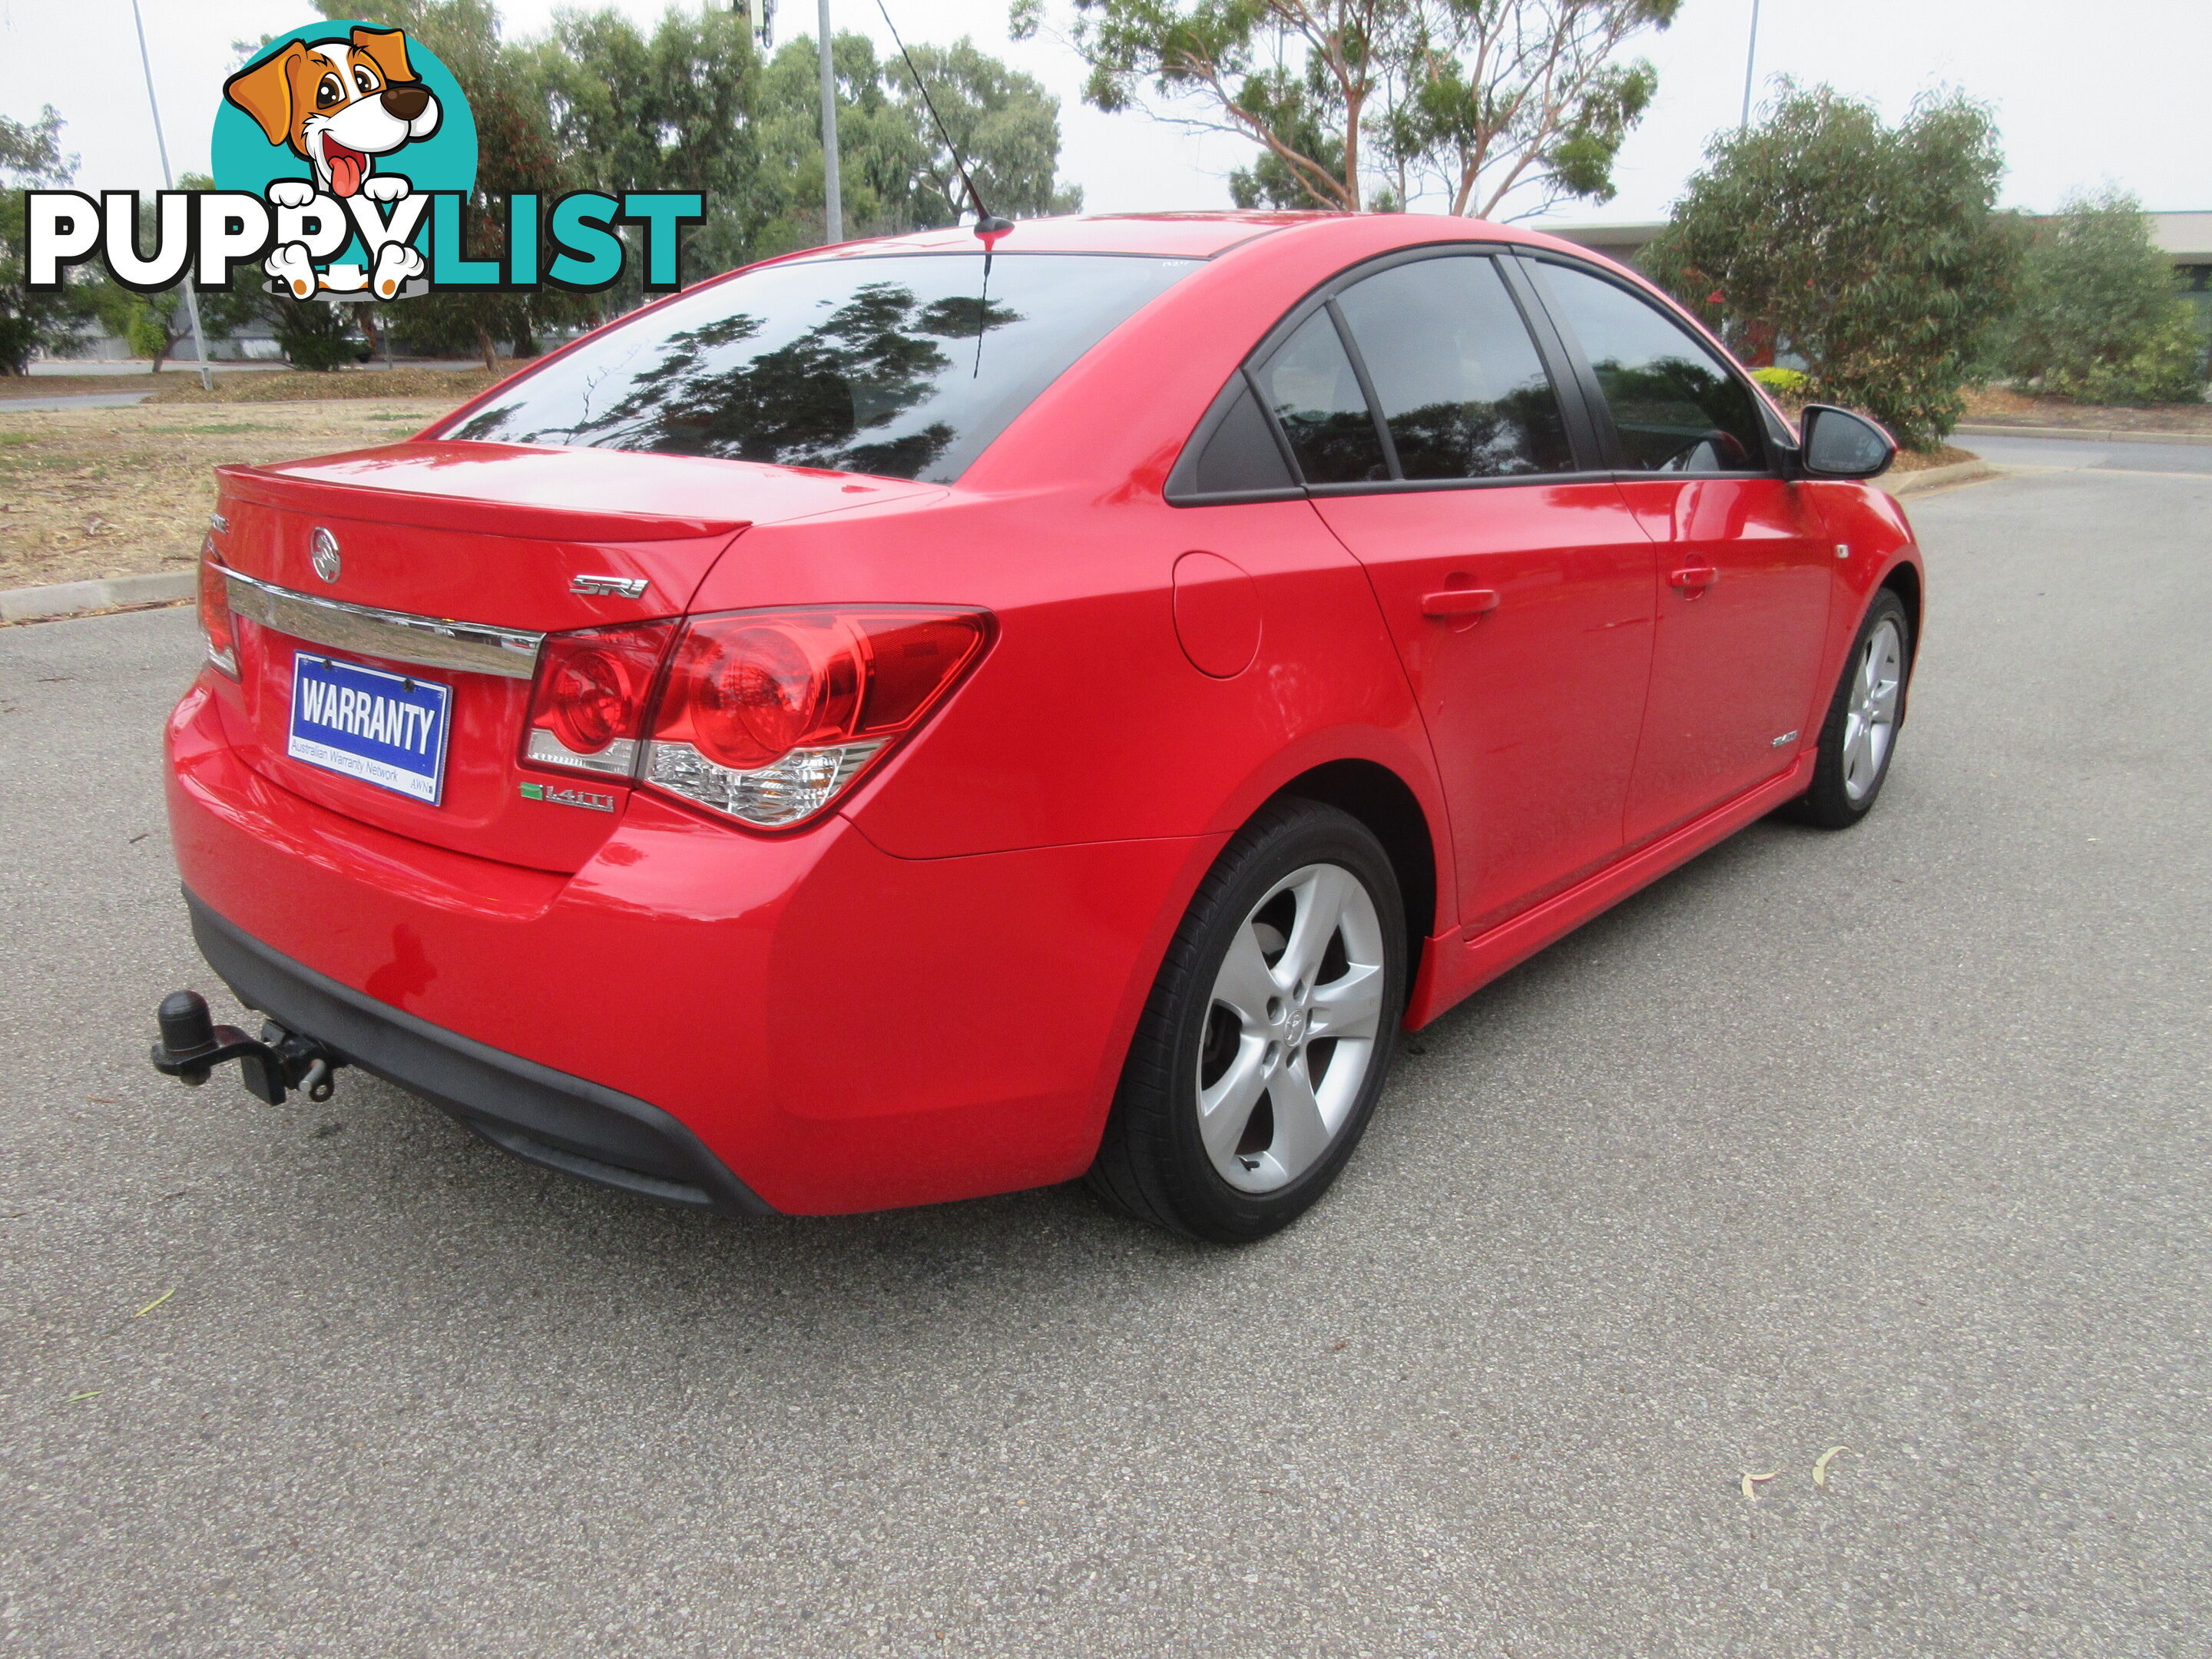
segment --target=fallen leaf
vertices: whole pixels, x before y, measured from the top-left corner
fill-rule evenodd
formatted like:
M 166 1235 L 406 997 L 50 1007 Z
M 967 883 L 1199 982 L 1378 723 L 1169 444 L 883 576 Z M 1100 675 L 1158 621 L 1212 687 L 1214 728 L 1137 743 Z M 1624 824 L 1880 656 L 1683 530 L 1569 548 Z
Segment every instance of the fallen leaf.
M 153 1301 L 140 1309 L 131 1316 L 135 1318 L 141 1317 L 161 1305 L 176 1293 L 175 1287 L 172 1287 Z
M 1755 1503 L 1759 1499 L 1754 1489 L 1755 1485 L 1777 1478 L 1782 1471 L 1778 1469 L 1764 1474 L 1754 1474 L 1746 1472 L 1742 1476 L 1741 1484 L 1742 1492 L 1747 1499 Z
M 1834 1456 L 1842 1452 L 1851 1449 L 1846 1445 L 1838 1444 L 1827 1449 L 1816 1461 L 1813 1468 L 1813 1480 L 1815 1486 L 1825 1490 L 1829 1464 Z
M 1334 1352 L 1343 1351 L 1348 1345 L 1348 1341 L 1339 1341 L 1332 1346 L 1330 1352 Z

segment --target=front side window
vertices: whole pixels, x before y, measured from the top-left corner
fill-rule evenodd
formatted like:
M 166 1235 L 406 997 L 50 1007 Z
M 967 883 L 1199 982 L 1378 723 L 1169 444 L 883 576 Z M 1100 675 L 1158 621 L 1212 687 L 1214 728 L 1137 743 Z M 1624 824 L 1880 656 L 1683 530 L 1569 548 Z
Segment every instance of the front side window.
M 1314 313 L 1256 374 L 1264 400 L 1281 423 L 1305 482 L 1313 485 L 1385 481 L 1391 476 L 1376 425 L 1330 313 L 1326 307 Z
M 1492 259 L 1483 257 L 1439 257 L 1393 266 L 1349 288 L 1338 300 L 1380 404 L 1405 479 L 1427 480 L 1489 478 L 1571 471 L 1573 462 L 1559 404 L 1534 342 Z
M 1609 281 L 1578 270 L 1547 264 L 1541 268 L 1564 323 L 1577 336 L 1609 405 L 1626 467 L 1638 471 L 1757 471 L 1765 465 L 1761 424 L 1751 395 L 1704 343 L 1652 306 Z
M 1200 263 L 1185 258 L 998 253 L 987 279 L 980 252 L 798 262 L 767 267 L 689 294 L 604 335 L 519 382 L 439 435 L 459 440 L 613 448 L 815 467 L 950 483 L 1049 384 L 1107 333 Z

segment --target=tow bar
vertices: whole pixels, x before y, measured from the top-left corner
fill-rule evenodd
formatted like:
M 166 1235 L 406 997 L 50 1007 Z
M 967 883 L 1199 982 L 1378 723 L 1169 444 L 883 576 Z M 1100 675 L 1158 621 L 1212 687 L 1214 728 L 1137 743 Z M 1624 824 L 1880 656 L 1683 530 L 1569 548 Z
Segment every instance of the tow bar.
M 344 1059 L 309 1037 L 289 1030 L 272 1020 L 264 1024 L 258 1042 L 235 1027 L 213 1024 L 206 999 L 193 991 L 179 989 L 163 999 L 156 1015 L 161 1039 L 150 1050 L 154 1068 L 194 1088 L 205 1083 L 215 1067 L 236 1060 L 247 1091 L 270 1105 L 281 1105 L 291 1091 L 304 1092 L 312 1102 L 326 1102 L 334 1092 L 334 1071 L 346 1064 Z

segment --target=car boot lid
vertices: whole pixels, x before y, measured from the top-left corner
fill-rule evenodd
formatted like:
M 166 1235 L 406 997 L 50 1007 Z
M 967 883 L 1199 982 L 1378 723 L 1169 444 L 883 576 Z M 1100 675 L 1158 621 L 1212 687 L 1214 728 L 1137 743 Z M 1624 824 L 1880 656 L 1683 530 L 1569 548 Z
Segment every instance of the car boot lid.
M 216 468 L 225 495 L 280 509 L 438 529 L 568 542 L 629 543 L 726 536 L 744 528 L 941 492 L 942 487 L 902 480 L 727 459 L 598 449 L 416 441 L 300 461 Z

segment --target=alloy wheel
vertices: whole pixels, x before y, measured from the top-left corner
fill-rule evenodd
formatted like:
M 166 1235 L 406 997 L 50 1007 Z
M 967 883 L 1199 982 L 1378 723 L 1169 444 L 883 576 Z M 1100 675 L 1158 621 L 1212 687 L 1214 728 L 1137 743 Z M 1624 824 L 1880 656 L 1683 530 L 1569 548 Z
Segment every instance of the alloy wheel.
M 1879 783 L 1894 738 L 1903 670 L 1902 638 L 1895 621 L 1885 618 L 1867 637 L 1848 694 L 1843 746 L 1843 780 L 1845 793 L 1854 804 L 1867 799 Z
M 1354 873 L 1336 864 L 1310 864 L 1274 884 L 1237 927 L 1214 981 L 1198 1064 L 1200 1135 L 1214 1169 L 1231 1187 L 1249 1194 L 1271 1192 L 1291 1183 L 1323 1157 L 1352 1114 L 1375 1053 L 1385 988 L 1383 930 L 1372 896 Z

